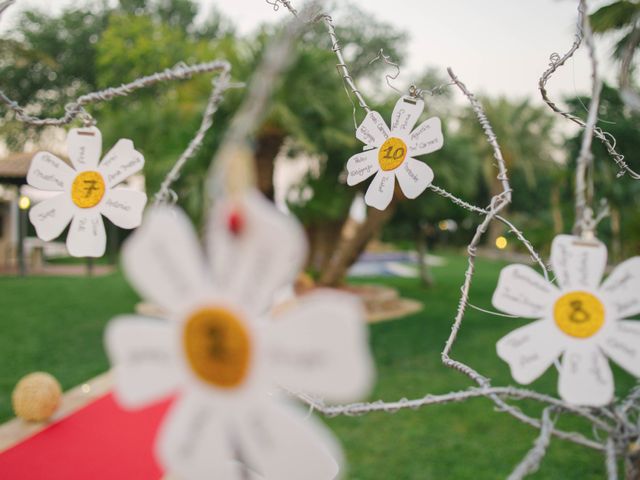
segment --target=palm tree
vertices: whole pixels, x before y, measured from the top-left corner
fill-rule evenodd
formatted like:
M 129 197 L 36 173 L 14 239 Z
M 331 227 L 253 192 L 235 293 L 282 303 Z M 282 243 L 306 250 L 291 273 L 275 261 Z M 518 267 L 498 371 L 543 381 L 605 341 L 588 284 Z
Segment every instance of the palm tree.
M 532 106 L 528 99 L 516 102 L 504 98 L 490 99 L 484 98 L 483 105 L 487 116 L 498 139 L 506 165 L 513 183 L 515 176 L 527 190 L 533 191 L 542 176 L 548 176 L 558 165 L 559 151 L 553 134 L 554 118 L 545 108 Z M 482 160 L 481 181 L 485 194 L 485 202 L 502 191 L 502 185 L 498 179 L 493 151 L 487 142 L 485 136 L 472 111 L 467 110 L 462 117 L 461 131 L 472 140 L 477 154 Z M 489 228 L 487 243 L 493 244 L 496 238 L 502 234 L 503 225 L 494 221 Z M 533 205 L 528 205 L 529 211 Z

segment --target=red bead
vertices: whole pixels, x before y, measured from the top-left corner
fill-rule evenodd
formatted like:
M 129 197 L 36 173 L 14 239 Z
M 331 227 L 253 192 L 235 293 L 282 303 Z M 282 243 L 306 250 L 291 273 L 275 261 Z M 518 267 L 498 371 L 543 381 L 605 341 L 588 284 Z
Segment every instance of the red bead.
M 244 219 L 240 212 L 233 210 L 229 215 L 227 221 L 228 228 L 233 235 L 239 235 L 242 231 L 244 227 Z

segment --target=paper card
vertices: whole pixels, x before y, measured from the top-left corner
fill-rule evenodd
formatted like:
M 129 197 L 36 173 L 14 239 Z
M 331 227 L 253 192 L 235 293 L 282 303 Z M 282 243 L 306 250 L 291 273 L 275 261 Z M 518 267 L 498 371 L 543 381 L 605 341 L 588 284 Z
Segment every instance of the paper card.
M 98 165 L 101 148 L 101 133 L 96 127 L 71 129 L 67 139 L 68 151 L 75 169 L 48 152 L 39 152 L 33 157 L 27 176 L 29 185 L 42 190 L 62 191 L 60 196 L 45 200 L 31 208 L 29 216 L 39 238 L 48 241 L 58 237 L 71 220 L 72 224 L 67 241 L 67 249 L 72 256 L 103 256 L 107 240 L 100 212 L 119 227 L 130 229 L 140 225 L 147 198 L 145 193 L 120 189 L 113 190 L 112 187 L 143 167 L 144 159 L 133 147 L 131 140 L 121 140 L 107 155 L 104 162 Z
M 121 228 L 132 229 L 137 227 L 141 224 L 143 211 L 147 202 L 147 196 L 142 192 L 121 188 L 112 189 L 100 205 L 100 212 L 113 223 Z
M 640 321 L 615 321 L 612 326 L 604 332 L 603 339 L 599 341 L 599 346 L 607 356 L 637 378 L 640 378 Z
M 347 163 L 347 185 L 355 185 L 376 174 L 365 195 L 365 204 L 383 211 L 392 201 L 396 177 L 405 196 L 410 199 L 417 198 L 433 181 L 434 174 L 430 167 L 413 159 L 410 155 L 422 155 L 442 148 L 443 142 L 440 120 L 436 118 L 428 119 L 412 132 L 424 108 L 424 100 L 404 95 L 396 103 L 391 120 L 391 129 L 388 128 L 380 114 L 374 111 L 369 112 L 357 130 L 356 137 L 371 149 L 352 156 Z
M 432 169 L 425 163 L 409 157 L 407 160 L 403 162 L 402 166 L 395 171 L 398 182 L 403 193 L 408 199 L 416 199 L 432 182 L 434 175 Z
M 242 418 L 238 420 L 239 448 L 250 463 L 256 465 L 256 469 L 268 479 L 289 480 L 327 480 L 336 478 L 340 469 L 339 461 L 342 457 L 339 447 L 333 437 L 322 424 L 306 414 L 286 404 L 263 404 L 248 410 Z
M 508 266 L 502 269 L 497 286 L 492 299 L 493 306 L 499 310 L 508 314 L 528 318 L 542 318 L 550 315 L 552 303 L 559 292 L 553 285 L 529 266 L 516 264 Z
M 513 378 L 520 384 L 529 384 L 541 376 L 564 351 L 565 343 L 561 336 L 557 335 L 551 323 L 547 319 L 534 322 L 513 331 L 501 339 L 497 344 L 497 352 L 499 357 L 509 364 Z
M 35 188 L 48 191 L 63 191 L 69 189 L 72 182 L 75 176 L 75 172 L 63 161 L 54 155 L 47 152 L 38 152 L 33 158 L 26 179 L 28 184 Z
M 213 262 L 212 269 L 221 268 L 223 282 L 212 284 L 207 259 L 202 255 L 195 232 L 185 214 L 178 209 L 164 206 L 150 210 L 141 228 L 127 242 L 123 250 L 124 272 L 144 298 L 153 300 L 169 313 L 170 328 L 154 326 L 150 319 L 132 318 L 117 320 L 107 328 L 107 348 L 117 376 L 116 388 L 126 390 L 117 394 L 131 405 L 138 406 L 175 388 L 178 398 L 158 437 L 157 453 L 166 470 L 184 478 L 225 478 L 237 471 L 237 462 L 248 464 L 257 474 L 285 480 L 333 478 L 338 468 L 330 438 L 312 419 L 293 418 L 279 395 L 272 394 L 281 380 L 292 391 L 310 390 L 325 398 L 356 400 L 369 391 L 374 377 L 362 307 L 352 296 L 322 291 L 302 299 L 298 305 L 285 310 L 281 317 L 270 318 L 268 292 L 301 267 L 306 246 L 298 224 L 277 212 L 276 207 L 251 191 L 246 198 L 218 201 L 219 210 L 213 213 L 209 226 L 221 235 L 210 234 L 210 249 L 227 262 L 220 267 Z M 228 215 L 231 206 L 241 206 L 242 221 Z M 227 268 L 239 270 L 239 277 L 226 276 Z
M 198 239 L 189 219 L 181 209 L 170 207 L 154 207 L 148 212 L 140 229 L 127 240 L 122 249 L 123 269 L 129 281 L 145 299 L 153 302 L 167 312 L 178 314 L 188 311 L 196 306 L 199 299 L 207 296 L 207 292 L 211 292 L 211 281 Z
M 417 127 L 410 135 L 408 145 L 410 155 L 414 157 L 434 152 L 442 148 L 444 141 L 441 125 L 441 120 L 437 117 L 433 117 L 426 120 Z
M 418 120 L 424 109 L 424 101 L 419 98 L 415 98 L 408 96 L 402 96 L 397 102 L 394 108 L 392 115 L 390 128 L 391 132 L 391 136 L 396 136 L 404 138 L 408 137 Z
M 604 282 L 599 291 L 607 305 L 608 310 L 618 318 L 628 318 L 635 315 L 640 314 L 640 257 L 634 257 L 618 265 Z M 640 365 L 640 356 L 637 363 Z
M 74 210 L 71 202 L 68 196 L 62 193 L 52 198 L 38 203 L 29 210 L 29 219 L 36 229 L 36 233 L 39 238 L 45 241 L 49 241 L 58 237 L 65 229 L 71 220 L 74 214 Z
M 144 158 L 142 154 L 134 149 L 133 141 L 126 139 L 120 139 L 116 144 L 105 156 L 100 163 L 98 169 L 101 172 L 109 186 L 113 187 L 132 175 L 142 170 L 144 165 Z
M 106 248 L 106 233 L 103 221 L 100 214 L 93 210 L 75 212 L 69 231 L 66 244 L 70 255 L 76 257 L 99 257 L 103 256 Z
M 134 316 L 123 316 L 112 319 L 105 332 L 105 345 L 111 363 L 114 367 L 115 393 L 119 403 L 124 407 L 133 409 L 142 407 L 149 403 L 158 401 L 174 392 L 180 384 L 180 373 L 178 360 L 179 350 L 178 334 L 177 327 L 170 322 L 161 320 Z
M 358 184 L 372 176 L 380 170 L 380 166 L 378 160 L 378 149 L 372 149 L 354 155 L 347 161 L 347 170 L 348 174 L 347 179 L 347 185 L 352 186 Z
M 612 372 L 607 360 L 598 348 L 593 345 L 586 344 L 582 346 L 575 344 L 565 352 L 562 361 L 562 365 L 559 376 L 559 394 L 566 401 L 573 404 L 587 406 L 603 406 L 611 402 L 614 396 L 614 382 Z
M 274 323 L 267 331 L 266 355 L 272 367 L 277 382 L 287 388 L 322 396 L 326 401 L 343 403 L 361 399 L 369 393 L 375 377 L 373 362 L 369 353 L 367 333 L 363 327 L 365 314 L 359 301 L 349 295 L 327 290 L 305 295 L 294 305 L 279 315 Z
M 366 145 L 373 146 L 380 146 L 390 135 L 389 129 L 380 114 L 375 111 L 370 111 L 358 128 L 356 132 L 356 138 Z
M 96 168 L 100 159 L 102 144 L 102 139 L 100 130 L 94 127 L 81 128 L 71 129 L 67 138 L 67 143 L 68 153 L 72 163 L 77 171 L 92 170 Z
M 393 197 L 395 185 L 395 176 L 394 172 L 389 172 L 379 171 L 369 186 L 365 195 L 365 202 L 366 204 L 379 210 L 384 210 L 390 204 Z
M 228 421 L 230 414 L 198 392 L 189 392 L 180 396 L 173 405 L 160 428 L 156 445 L 156 456 L 166 471 L 170 472 L 180 478 L 197 480 L 234 478 L 230 476 L 234 454 Z
M 210 218 L 208 226 L 207 245 L 215 285 L 230 296 L 235 302 L 240 302 L 253 314 L 263 314 L 272 308 L 275 294 L 282 288 L 294 282 L 306 258 L 307 244 L 303 229 L 295 219 L 282 213 L 257 190 L 250 190 L 243 196 L 229 201 L 221 200 Z M 238 221 L 239 228 L 235 229 L 231 228 L 229 220 L 233 217 Z
M 563 290 L 596 289 L 599 285 L 606 267 L 607 253 L 606 247 L 600 242 L 596 240 L 587 241 L 575 236 L 567 235 L 557 235 L 553 241 L 551 249 L 551 264 L 558 283 Z

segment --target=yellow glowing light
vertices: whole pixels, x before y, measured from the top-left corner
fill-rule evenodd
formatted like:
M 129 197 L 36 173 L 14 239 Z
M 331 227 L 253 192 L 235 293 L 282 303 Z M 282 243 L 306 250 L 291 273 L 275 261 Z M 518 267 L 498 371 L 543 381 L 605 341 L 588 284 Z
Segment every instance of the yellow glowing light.
M 445 220 L 443 220 L 438 223 L 438 225 L 439 229 L 443 231 L 449 230 L 448 229 L 448 222 Z
M 29 197 L 25 195 L 23 195 L 19 197 L 18 205 L 21 210 L 28 210 L 31 204 L 31 201 Z
M 495 244 L 498 249 L 504 249 L 506 248 L 508 244 L 508 240 L 503 236 L 498 236 L 500 237 L 496 238 Z

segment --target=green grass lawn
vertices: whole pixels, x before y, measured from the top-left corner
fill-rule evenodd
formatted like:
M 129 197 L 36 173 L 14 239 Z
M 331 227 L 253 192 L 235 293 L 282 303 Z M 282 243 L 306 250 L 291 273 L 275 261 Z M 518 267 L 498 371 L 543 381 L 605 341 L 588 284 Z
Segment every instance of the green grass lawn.
M 343 442 L 349 464 L 349 480 L 456 479 L 490 479 L 505 478 L 530 447 L 538 432 L 505 414 L 496 412 L 492 403 L 483 398 L 464 403 L 424 408 L 418 411 L 403 411 L 393 414 L 377 413 L 355 418 L 333 418 L 326 421 Z M 99 278 L 0 278 L 0 327 L 3 333 L 0 337 L 0 421 L 11 417 L 10 393 L 18 378 L 31 371 L 44 370 L 56 376 L 66 390 L 106 370 L 107 363 L 102 344 L 102 331 L 106 322 L 116 314 L 131 312 L 138 298 L 119 273 Z M 371 340 L 378 370 L 378 383 L 371 399 L 393 400 L 420 397 L 428 393 L 443 393 L 472 386 L 466 377 L 442 366 L 440 355 L 455 313 L 466 260 L 463 256 L 447 255 L 447 265 L 433 269 L 437 285 L 428 290 L 422 289 L 414 279 L 377 279 L 373 281 L 396 286 L 405 297 L 420 299 L 426 304 L 425 311 L 402 319 L 371 326 Z M 508 368 L 495 354 L 495 343 L 501 336 L 525 322 L 469 310 L 453 353 L 454 357 L 472 365 L 497 385 L 511 384 Z M 600 479 L 604 477 L 603 458 L 596 452 L 555 439 L 539 472 L 531 477 L 541 479 Z M 490 298 L 496 283 L 501 263 L 480 260 L 478 264 L 470 302 L 490 309 Z M 557 375 L 552 368 L 532 387 L 554 395 Z M 614 367 L 618 392 L 623 395 L 633 383 L 631 378 Z M 573 418 L 562 418 L 560 426 L 585 431 L 585 425 Z M 522 409 L 530 413 L 539 412 L 539 406 L 521 402 Z

